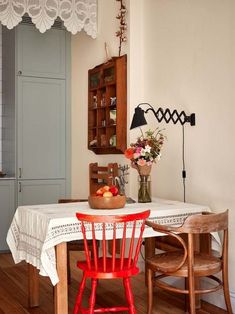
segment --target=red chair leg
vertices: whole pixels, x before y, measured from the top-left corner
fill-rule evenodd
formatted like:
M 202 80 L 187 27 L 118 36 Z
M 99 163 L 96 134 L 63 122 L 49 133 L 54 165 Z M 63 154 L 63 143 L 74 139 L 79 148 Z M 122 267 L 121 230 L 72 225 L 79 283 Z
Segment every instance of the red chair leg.
M 89 309 L 88 313 L 91 314 L 95 313 L 94 312 L 95 303 L 96 297 L 96 291 L 97 283 L 97 279 L 92 279 L 91 288 L 91 293 L 89 301 Z
M 136 314 L 136 310 L 134 304 L 134 300 L 131 288 L 130 282 L 130 278 L 128 277 L 129 278 L 124 278 L 123 281 L 125 289 L 126 298 L 128 302 L 129 306 L 129 313 L 132 314 Z
M 76 299 L 75 305 L 74 307 L 73 314 L 78 314 L 81 309 L 82 297 L 85 286 L 86 281 L 86 277 L 83 273 L 83 276 L 79 289 Z

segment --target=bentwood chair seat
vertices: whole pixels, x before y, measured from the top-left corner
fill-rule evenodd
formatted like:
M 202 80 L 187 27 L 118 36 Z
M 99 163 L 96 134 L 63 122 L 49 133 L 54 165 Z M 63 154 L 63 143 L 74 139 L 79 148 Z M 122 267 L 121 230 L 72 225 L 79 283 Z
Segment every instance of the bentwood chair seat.
M 184 294 L 189 297 L 189 314 L 196 314 L 195 299 L 195 295 L 213 292 L 223 288 L 225 301 L 228 313 L 232 314 L 232 310 L 229 291 L 228 278 L 228 211 L 216 214 L 214 213 L 206 213 L 189 216 L 180 227 L 161 225 L 148 221 L 145 223 L 156 231 L 170 236 L 177 240 L 181 245 L 181 249 L 174 251 L 170 251 L 147 258 L 146 263 L 148 282 L 148 314 L 152 314 L 153 294 L 153 285 L 166 290 L 173 292 Z M 202 234 L 208 234 L 219 231 L 223 231 L 223 235 L 222 252 L 218 257 L 211 254 L 204 254 L 196 250 L 195 241 L 195 236 Z M 186 286 L 182 289 L 162 280 L 167 277 L 181 277 L 185 279 Z M 206 277 L 212 280 L 213 284 L 205 288 L 198 287 L 195 283 L 197 278 L 201 278 Z M 222 271 L 222 280 L 214 275 Z M 187 235 L 186 241 L 185 234 Z M 158 273 L 155 277 L 155 273 Z
M 81 224 L 81 229 L 83 234 L 86 260 L 85 262 L 78 261 L 77 266 L 83 271 L 83 275 L 74 308 L 74 314 L 83 313 L 121 312 L 126 311 L 131 314 L 136 314 L 130 279 L 131 276 L 138 274 L 139 270 L 137 263 L 142 241 L 145 224 L 145 220 L 149 217 L 150 210 L 134 214 L 120 215 L 88 215 L 77 212 L 77 217 Z M 127 302 L 123 305 L 116 305 L 103 308 L 95 308 L 96 298 L 96 288 L 101 279 L 109 279 L 122 278 Z M 89 308 L 85 308 L 81 305 L 87 277 L 91 279 L 91 294 L 89 300 Z M 92 238 L 93 248 L 93 257 L 91 260 L 87 245 L 87 238 Z M 96 241 L 97 237 L 101 238 L 100 256 L 98 258 L 97 254 Z M 118 253 L 116 240 L 119 233 L 121 249 Z M 111 257 L 108 253 L 108 240 L 111 245 Z M 119 230 L 121 224 L 123 227 Z
M 188 260 L 185 261 L 181 268 L 173 272 L 170 271 L 173 269 L 177 269 L 177 266 L 180 264 L 184 257 L 183 251 L 176 251 L 174 252 L 170 252 L 158 254 L 150 259 L 148 259 L 148 265 L 156 272 L 161 271 L 159 272 L 169 273 L 173 276 L 178 277 L 188 277 Z M 196 277 L 201 276 L 208 276 L 217 273 L 222 270 L 222 262 L 220 258 L 212 256 L 199 253 L 195 253 L 194 258 L 194 274 Z

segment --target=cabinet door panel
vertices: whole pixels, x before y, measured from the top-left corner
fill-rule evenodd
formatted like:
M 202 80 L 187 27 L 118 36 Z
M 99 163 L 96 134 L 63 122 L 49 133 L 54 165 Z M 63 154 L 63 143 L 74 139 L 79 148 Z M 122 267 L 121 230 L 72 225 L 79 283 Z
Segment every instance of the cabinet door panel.
M 65 91 L 65 82 L 62 80 L 20 77 L 18 80 L 18 177 L 25 179 L 50 179 L 65 178 Z
M 0 180 L 0 201 L 1 199 L 0 206 L 0 251 L 4 251 L 9 250 L 9 248 L 6 242 L 6 239 L 7 233 L 13 218 L 15 210 L 15 182 L 16 181 L 4 179 L 6 180 Z
M 32 26 L 26 25 L 19 25 L 17 29 L 18 57 L 18 62 L 17 73 L 26 76 L 46 77 L 57 78 L 65 78 L 65 32 L 61 30 L 55 29 L 51 29 L 46 32 L 42 34 L 36 29 Z
M 27 180 L 23 181 L 18 181 L 18 206 L 27 205 L 48 204 L 57 203 L 59 198 L 65 198 L 65 180 Z

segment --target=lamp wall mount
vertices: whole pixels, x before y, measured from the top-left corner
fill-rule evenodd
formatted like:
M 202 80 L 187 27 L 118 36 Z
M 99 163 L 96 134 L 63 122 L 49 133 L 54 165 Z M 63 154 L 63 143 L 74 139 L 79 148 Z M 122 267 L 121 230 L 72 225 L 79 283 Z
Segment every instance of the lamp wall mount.
M 147 124 L 144 114 L 149 112 L 151 110 L 159 123 L 163 121 L 163 120 L 167 123 L 172 122 L 177 125 L 178 121 L 182 126 L 186 123 L 190 123 L 191 126 L 195 126 L 195 113 L 188 115 L 184 111 L 178 112 L 176 109 L 172 111 L 169 108 L 165 109 L 161 108 L 161 107 L 156 110 L 148 103 L 140 103 L 135 109 L 135 111 L 130 129 L 131 129 L 142 126 Z M 148 105 L 148 109 L 144 110 L 140 107 Z

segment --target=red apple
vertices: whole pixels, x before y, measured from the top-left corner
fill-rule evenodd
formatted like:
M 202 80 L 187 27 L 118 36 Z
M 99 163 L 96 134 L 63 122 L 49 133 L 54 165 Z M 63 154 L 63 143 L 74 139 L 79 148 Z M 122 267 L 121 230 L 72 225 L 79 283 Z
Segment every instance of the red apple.
M 117 196 L 119 191 L 117 187 L 114 185 L 112 185 L 109 189 L 109 191 L 114 195 L 112 196 Z
M 113 197 L 113 194 L 109 191 L 107 191 L 103 193 L 103 197 Z

